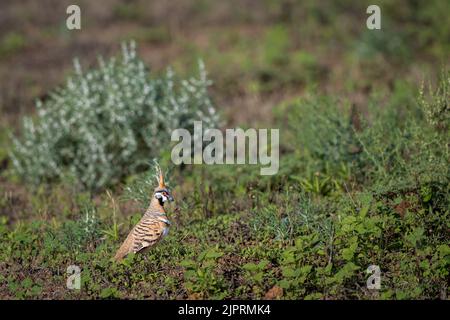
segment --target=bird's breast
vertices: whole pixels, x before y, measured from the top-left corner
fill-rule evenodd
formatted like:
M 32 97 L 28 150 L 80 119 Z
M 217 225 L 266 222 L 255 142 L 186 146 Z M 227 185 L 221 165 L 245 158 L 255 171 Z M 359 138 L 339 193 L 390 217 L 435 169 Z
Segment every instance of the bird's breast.
M 165 228 L 163 229 L 161 237 L 163 238 L 167 236 L 169 232 L 169 228 L 170 230 L 169 226 L 165 226 L 167 227 L 163 227 Z

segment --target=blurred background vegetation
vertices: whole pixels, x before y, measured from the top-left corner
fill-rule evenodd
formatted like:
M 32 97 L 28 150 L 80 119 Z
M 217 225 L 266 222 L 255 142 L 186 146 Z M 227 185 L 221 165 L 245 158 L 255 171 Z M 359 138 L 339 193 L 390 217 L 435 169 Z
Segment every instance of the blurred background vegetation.
M 82 13 L 82 31 L 68 31 L 65 25 L 66 7 L 74 1 L 3 1 L 0 7 L 0 298 L 163 298 L 372 299 L 437 298 L 448 299 L 449 241 L 449 102 L 450 4 L 446 1 L 377 1 L 382 13 L 382 30 L 366 29 L 366 7 L 374 1 L 229 0 L 153 1 L 133 0 L 77 1 Z M 36 99 L 49 107 L 67 96 L 70 105 L 76 106 L 77 95 L 66 88 L 67 79 L 75 76 L 73 59 L 77 57 L 83 70 L 99 70 L 98 57 L 120 57 L 121 44 L 133 40 L 137 43 L 137 56 L 148 69 L 145 78 L 164 79 L 169 66 L 180 80 L 198 76 L 200 58 L 212 83 L 201 101 L 188 102 L 191 113 L 211 104 L 220 115 L 222 127 L 243 127 L 280 128 L 281 156 L 280 172 L 274 177 L 261 177 L 256 166 L 213 166 L 173 167 L 170 162 L 170 144 L 148 152 L 168 168 L 179 210 L 171 210 L 174 227 L 166 241 L 149 253 L 147 262 L 137 255 L 119 266 L 108 261 L 115 249 L 140 216 L 145 193 L 152 188 L 144 168 L 125 158 L 113 167 L 120 172 L 109 175 L 101 166 L 91 169 L 110 180 L 93 189 L 77 182 L 76 177 L 61 177 L 51 173 L 41 182 L 33 173 L 13 169 L 13 138 L 28 141 L 22 120 L 25 116 L 39 124 Z M 65 268 L 72 263 L 83 266 L 82 291 L 72 291 L 65 289 Z M 377 263 L 384 274 L 381 291 L 366 290 L 366 267 Z M 33 159 L 47 139 L 34 140 L 24 159 Z M 143 142 L 133 155 L 141 159 L 147 150 Z M 182 96 L 161 88 L 165 99 Z M 75 143 L 65 141 L 66 145 L 76 151 Z M 130 128 L 140 130 L 136 120 Z M 110 128 L 106 121 L 100 126 Z

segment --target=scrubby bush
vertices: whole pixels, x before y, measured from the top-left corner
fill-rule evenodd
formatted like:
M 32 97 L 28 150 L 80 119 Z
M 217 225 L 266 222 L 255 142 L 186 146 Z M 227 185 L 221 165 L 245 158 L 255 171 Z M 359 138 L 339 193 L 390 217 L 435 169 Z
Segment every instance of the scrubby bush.
M 282 160 L 281 171 L 285 165 L 290 170 L 293 177 L 297 176 L 295 172 L 299 169 L 307 175 L 318 172 L 335 171 L 340 171 L 343 163 L 354 165 L 359 165 L 361 147 L 356 135 L 352 122 L 350 110 L 344 106 L 340 105 L 337 100 L 329 97 L 312 96 L 279 106 L 276 111 L 276 115 L 281 124 L 283 137 L 282 142 L 282 147 L 286 152 L 295 153 L 296 159 L 290 163 L 288 157 Z M 297 160 L 301 160 L 302 168 L 297 168 Z
M 46 101 L 37 103 L 38 115 L 34 122 L 30 117 L 24 120 L 23 134 L 21 139 L 13 138 L 14 146 L 11 155 L 17 173 L 25 179 L 35 184 L 71 176 L 79 184 L 89 189 L 97 189 L 115 182 L 125 176 L 144 168 L 150 159 L 157 156 L 169 144 L 171 132 L 177 128 L 191 129 L 194 120 L 202 120 L 206 126 L 214 127 L 218 121 L 218 116 L 207 92 L 208 81 L 202 62 L 199 67 L 200 73 L 199 77 L 186 80 L 177 80 L 170 69 L 162 78 L 149 77 L 149 72 L 142 61 L 137 57 L 134 43 L 122 47 L 122 56 L 108 61 L 100 58 L 98 68 L 83 72 L 78 62 L 75 60 L 75 72 L 64 87 L 52 92 Z
M 316 193 L 328 194 L 343 180 L 351 180 L 372 191 L 394 192 L 427 188 L 444 191 L 449 178 L 448 163 L 449 156 L 448 139 L 448 76 L 444 72 L 437 89 L 433 91 L 430 87 L 429 98 L 421 91 L 418 101 L 402 97 L 414 95 L 405 85 L 396 85 L 395 91 L 388 100 L 383 102 L 375 97 L 370 99 L 364 115 L 355 115 L 352 110 L 332 99 L 321 97 L 310 97 L 280 106 L 277 110 L 277 116 L 283 127 L 282 149 L 290 156 L 282 157 L 280 168 L 293 179 L 304 183 L 304 190 L 310 183 L 313 186 L 316 179 Z M 326 185 L 321 189 L 321 177 L 335 180 L 334 186 Z M 309 184 L 304 180 L 304 176 L 309 177 Z
M 448 124 L 448 109 L 447 105 L 448 95 L 447 83 L 449 79 L 443 76 L 438 87 L 426 102 L 422 91 L 417 102 L 412 102 L 409 107 L 392 105 L 383 106 L 377 113 L 372 109 L 373 119 L 372 124 L 356 136 L 362 146 L 361 162 L 365 164 L 364 168 L 365 176 L 364 187 L 374 193 L 385 196 L 402 195 L 414 193 L 433 210 L 444 213 L 448 207 L 449 195 L 448 191 L 449 171 L 448 162 L 449 158 L 448 133 L 445 128 Z
M 423 85 L 420 91 L 419 102 L 425 113 L 428 122 L 438 128 L 443 130 L 448 129 L 450 120 L 450 108 L 449 104 L 450 96 L 450 70 L 442 71 L 439 80 L 439 84 L 437 89 L 433 92 L 431 86 L 428 91 L 428 95 L 426 95 Z

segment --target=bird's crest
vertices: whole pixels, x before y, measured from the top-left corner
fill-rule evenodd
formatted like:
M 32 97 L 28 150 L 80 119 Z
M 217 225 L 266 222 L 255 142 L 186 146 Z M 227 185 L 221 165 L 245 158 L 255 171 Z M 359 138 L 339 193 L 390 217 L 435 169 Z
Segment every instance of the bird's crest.
M 156 161 L 155 163 L 155 168 L 156 172 L 155 177 L 158 183 L 158 187 L 159 189 L 163 189 L 167 186 L 165 186 L 164 177 L 163 173 L 158 163 Z

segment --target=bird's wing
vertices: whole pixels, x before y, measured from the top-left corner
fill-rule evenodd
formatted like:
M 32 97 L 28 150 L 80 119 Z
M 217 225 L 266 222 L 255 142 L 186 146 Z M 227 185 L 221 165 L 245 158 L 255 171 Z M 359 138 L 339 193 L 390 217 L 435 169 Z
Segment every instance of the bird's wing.
M 132 231 L 133 236 L 132 237 L 133 240 L 131 250 L 135 253 L 143 249 L 153 245 L 159 241 L 162 237 L 166 227 L 164 223 L 156 217 L 152 217 L 144 216 L 139 222 Z

